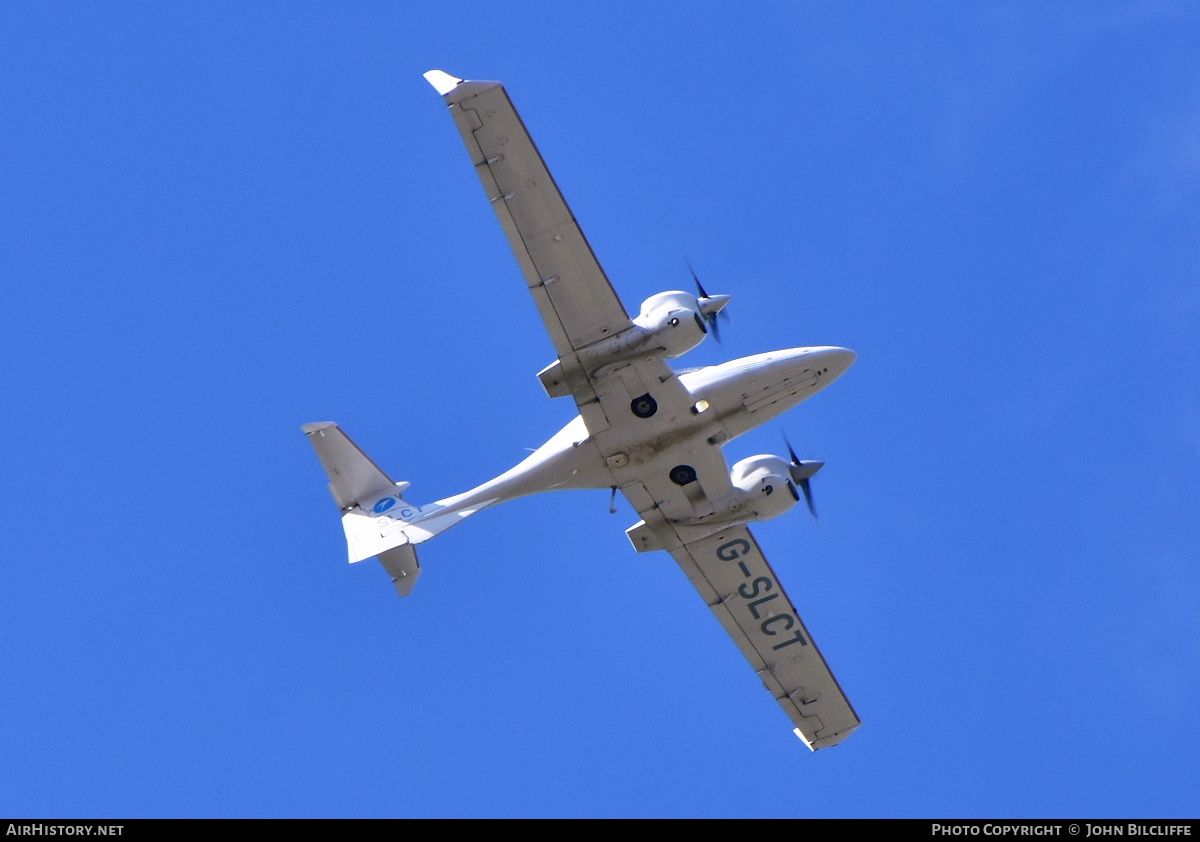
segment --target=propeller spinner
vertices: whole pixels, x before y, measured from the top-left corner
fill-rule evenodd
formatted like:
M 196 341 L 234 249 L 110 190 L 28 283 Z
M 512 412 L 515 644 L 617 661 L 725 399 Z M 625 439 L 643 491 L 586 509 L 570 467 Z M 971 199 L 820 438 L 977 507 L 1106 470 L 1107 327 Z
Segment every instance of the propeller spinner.
M 698 293 L 698 303 L 700 311 L 715 339 L 720 345 L 719 317 L 729 320 L 729 316 L 722 311 L 731 298 L 727 295 L 715 295 L 711 296 L 707 293 L 690 263 L 687 263 Z
M 817 517 L 812 495 L 810 479 L 826 464 L 822 461 L 814 460 L 800 460 L 797 456 L 785 434 L 784 439 L 791 461 L 789 465 L 789 473 L 793 482 L 802 491 L 809 510 L 813 517 Z M 794 496 L 798 497 L 793 487 L 792 491 Z

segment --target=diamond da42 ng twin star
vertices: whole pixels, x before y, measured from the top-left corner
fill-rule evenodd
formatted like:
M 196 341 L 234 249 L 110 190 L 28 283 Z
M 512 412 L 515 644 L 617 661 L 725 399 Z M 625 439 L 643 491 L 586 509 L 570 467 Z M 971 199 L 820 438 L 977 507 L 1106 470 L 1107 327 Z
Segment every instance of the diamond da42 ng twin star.
M 697 346 L 712 331 L 729 296 L 708 294 L 696 279 L 697 292 L 667 291 L 645 300 L 636 319 L 629 316 L 604 273 L 500 82 L 464 81 L 436 69 L 424 75 L 445 100 L 514 253 L 559 358 L 537 375 L 550 397 L 572 397 L 580 414 L 518 466 L 470 491 L 422 506 L 405 499 L 408 482 L 394 482 L 333 423 L 308 424 L 303 427 L 331 481 L 330 489 L 341 511 L 351 563 L 377 556 L 402 597 L 410 593 L 420 571 L 415 547 L 483 509 L 524 495 L 568 489 L 619 489 L 643 519 L 626 531 L 636 551 L 665 550 L 672 555 L 795 726 L 794 732 L 813 750 L 837 744 L 861 724 L 746 524 L 782 515 L 804 498 L 812 509 L 809 480 L 824 463 L 770 455 L 751 456 L 728 468 L 721 446 L 820 391 L 849 368 L 856 354 L 840 347 L 804 347 L 765 353 L 677 374 L 666 362 Z

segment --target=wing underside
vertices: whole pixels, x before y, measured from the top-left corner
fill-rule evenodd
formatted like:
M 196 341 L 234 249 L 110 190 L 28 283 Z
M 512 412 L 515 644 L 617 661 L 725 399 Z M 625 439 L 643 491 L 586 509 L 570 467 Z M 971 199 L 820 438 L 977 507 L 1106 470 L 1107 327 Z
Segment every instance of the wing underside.
M 443 93 L 489 199 L 506 234 L 560 358 L 629 327 L 630 319 L 501 84 L 495 82 L 462 82 Z
M 597 374 L 581 363 L 577 351 L 632 329 L 633 323 L 602 268 L 501 83 L 463 80 L 432 70 L 425 75 L 446 100 L 486 194 L 502 226 L 555 349 L 559 367 L 551 379 L 573 396 L 591 434 L 610 427 L 608 408 L 601 406 Z M 659 360 L 663 376 L 670 376 L 670 369 Z
M 740 524 L 706 537 L 679 546 L 670 552 L 792 722 L 796 733 L 813 751 L 837 744 L 859 726 L 860 720 L 832 674 L 790 600 L 745 524 Z

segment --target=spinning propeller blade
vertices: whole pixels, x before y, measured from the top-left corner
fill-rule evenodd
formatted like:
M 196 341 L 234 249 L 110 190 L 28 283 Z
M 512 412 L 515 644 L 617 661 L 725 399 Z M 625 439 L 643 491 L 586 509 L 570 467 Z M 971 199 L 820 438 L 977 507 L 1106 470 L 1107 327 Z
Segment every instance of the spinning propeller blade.
M 723 316 L 727 321 L 730 317 L 724 312 L 724 308 L 731 298 L 727 295 L 719 295 L 711 296 L 707 293 L 693 268 L 689 262 L 685 261 L 695 284 L 698 295 L 698 303 L 700 310 L 712 333 L 715 340 L 721 344 L 719 320 Z
M 803 493 L 808 508 L 813 517 L 817 517 L 812 495 L 810 479 L 824 466 L 824 462 L 816 460 L 799 460 L 786 435 L 782 434 L 784 439 L 791 462 L 789 466 L 789 472 L 793 481 Z

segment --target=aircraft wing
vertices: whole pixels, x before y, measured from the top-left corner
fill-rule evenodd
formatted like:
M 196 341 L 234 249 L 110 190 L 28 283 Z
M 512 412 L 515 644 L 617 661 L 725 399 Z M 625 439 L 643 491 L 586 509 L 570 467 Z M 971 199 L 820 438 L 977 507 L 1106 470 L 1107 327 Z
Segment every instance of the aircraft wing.
M 837 682 L 787 594 L 745 524 L 738 524 L 706 537 L 684 543 L 671 550 L 673 556 L 795 726 L 794 731 L 812 751 L 837 744 L 861 724 L 859 718 Z
M 632 323 L 500 82 L 464 81 L 439 71 L 430 71 L 424 75 L 444 97 L 466 145 L 489 200 L 500 221 L 567 375 L 573 382 L 579 372 L 574 351 L 627 329 Z
M 835 679 L 794 606 L 745 523 L 732 524 L 710 523 L 707 518 L 720 510 L 727 495 L 736 494 L 720 444 L 723 430 L 715 421 L 698 434 L 675 439 L 669 433 L 691 414 L 690 397 L 678 381 L 658 383 L 659 411 L 651 419 L 637 419 L 627 412 L 615 415 L 612 427 L 593 436 L 622 492 L 644 520 L 627 531 L 637 551 L 668 550 L 793 723 L 796 735 L 812 750 L 836 745 L 858 727 L 860 720 Z M 640 387 L 637 380 L 618 397 L 609 393 L 623 389 L 622 378 L 653 376 L 643 361 L 600 381 L 601 403 L 616 404 Z M 631 424 L 662 424 L 657 440 L 644 451 L 629 453 L 627 432 Z M 685 483 L 675 472 L 683 466 L 691 470 L 695 478 Z

